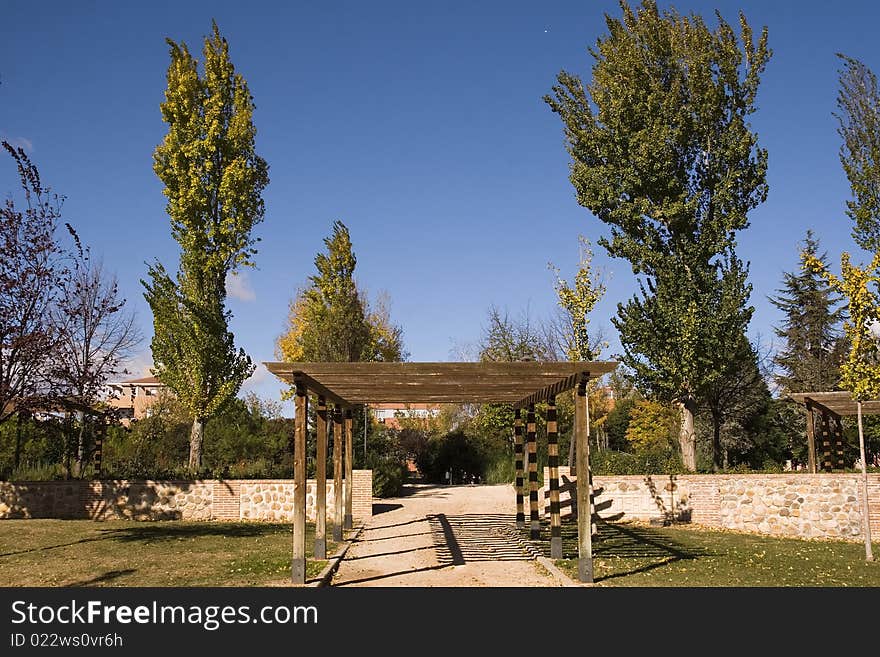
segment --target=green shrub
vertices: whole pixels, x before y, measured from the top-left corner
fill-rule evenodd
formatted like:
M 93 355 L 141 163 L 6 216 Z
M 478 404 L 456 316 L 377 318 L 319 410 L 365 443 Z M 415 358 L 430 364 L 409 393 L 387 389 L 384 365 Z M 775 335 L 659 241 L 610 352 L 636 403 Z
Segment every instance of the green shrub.
M 495 451 L 490 454 L 485 469 L 483 481 L 488 484 L 495 484 L 514 483 L 515 479 L 515 461 L 513 455 L 506 451 Z
M 373 496 L 379 498 L 395 497 L 399 495 L 406 480 L 408 473 L 405 463 L 400 463 L 397 459 L 381 458 L 372 459 L 368 458 L 368 468 L 372 470 L 372 482 Z
M 635 454 L 610 450 L 603 450 L 599 451 L 591 451 L 590 460 L 593 475 L 635 475 L 658 474 L 679 474 L 685 472 L 678 454 L 663 451 L 647 452 Z

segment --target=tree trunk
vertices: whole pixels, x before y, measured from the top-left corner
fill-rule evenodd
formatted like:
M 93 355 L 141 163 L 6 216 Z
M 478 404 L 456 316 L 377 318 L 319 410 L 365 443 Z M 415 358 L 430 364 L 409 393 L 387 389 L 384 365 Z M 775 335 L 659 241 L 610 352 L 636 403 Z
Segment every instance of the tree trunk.
M 79 428 L 77 436 L 76 449 L 76 457 L 74 467 L 74 476 L 79 479 L 83 474 L 85 455 L 85 432 L 86 416 L 84 412 L 80 411 L 76 413 L 79 420 Z
M 683 464 L 688 471 L 696 472 L 696 438 L 694 430 L 694 413 L 696 409 L 696 403 L 693 397 L 689 396 L 679 403 L 681 414 L 681 422 L 679 438 Z
M 720 418 L 718 418 L 713 415 L 713 439 L 712 448 L 713 472 L 719 472 L 723 466 L 722 457 L 723 459 L 720 436 L 721 432 L 721 423 Z
M 201 469 L 202 461 L 202 451 L 205 419 L 196 417 L 193 422 L 191 433 L 189 461 L 188 467 L 191 472 L 195 472 Z
M 23 412 L 19 411 L 16 415 L 16 435 L 14 453 L 14 468 L 18 468 L 20 464 L 20 458 L 22 443 L 22 428 Z
M 574 432 L 572 429 L 572 436 L 570 441 L 568 458 L 569 472 L 569 477 L 573 477 L 577 474 L 576 463 L 576 456 L 575 458 L 576 450 L 576 442 Z
M 72 432 L 72 424 L 71 415 L 68 411 L 65 415 L 63 427 L 65 452 L 65 479 L 71 479 L 72 459 L 72 440 L 71 436 Z

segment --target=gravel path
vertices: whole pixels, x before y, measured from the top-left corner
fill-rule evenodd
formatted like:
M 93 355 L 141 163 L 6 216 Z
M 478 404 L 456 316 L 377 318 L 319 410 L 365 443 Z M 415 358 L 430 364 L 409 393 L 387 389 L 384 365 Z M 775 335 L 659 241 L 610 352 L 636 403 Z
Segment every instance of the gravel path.
M 560 582 L 536 562 L 534 549 L 515 532 L 515 496 L 513 488 L 510 484 L 493 486 L 481 485 L 444 486 L 408 485 L 403 497 L 380 500 L 374 507 L 375 515 L 349 550 L 333 579 L 333 586 L 484 586 L 559 586 Z

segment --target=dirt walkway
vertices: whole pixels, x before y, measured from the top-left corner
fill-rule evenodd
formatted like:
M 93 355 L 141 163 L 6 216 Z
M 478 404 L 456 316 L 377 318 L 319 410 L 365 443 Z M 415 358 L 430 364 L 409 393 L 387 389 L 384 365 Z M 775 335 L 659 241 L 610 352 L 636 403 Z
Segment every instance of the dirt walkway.
M 333 579 L 333 586 L 559 586 L 560 582 L 535 561 L 534 549 L 515 532 L 515 496 L 511 485 L 486 486 L 435 486 L 409 485 L 403 497 L 380 500 L 374 507 L 375 515 L 348 552 Z

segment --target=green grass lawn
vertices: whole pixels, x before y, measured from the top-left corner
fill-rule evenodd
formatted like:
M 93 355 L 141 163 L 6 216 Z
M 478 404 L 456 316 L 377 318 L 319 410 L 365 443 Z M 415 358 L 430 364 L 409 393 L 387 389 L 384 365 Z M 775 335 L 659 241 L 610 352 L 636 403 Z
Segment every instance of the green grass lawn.
M 268 586 L 289 584 L 291 560 L 292 528 L 290 524 L 243 522 L 202 522 L 164 521 L 158 522 L 66 520 L 39 520 L 0 520 L 0 586 Z M 307 547 L 307 578 L 315 578 L 328 562 L 312 559 L 314 526 L 308 524 Z M 335 546 L 328 542 L 328 554 L 335 552 Z
M 595 584 L 602 586 L 634 586 L 663 587 L 686 586 L 748 587 L 753 586 L 880 586 L 880 562 L 866 563 L 863 543 L 836 541 L 812 541 L 776 538 L 726 531 L 681 526 L 657 527 L 631 523 L 600 523 L 598 537 L 593 537 L 594 571 Z M 572 579 L 577 579 L 577 529 L 575 523 L 565 522 L 563 526 L 563 547 L 565 558 L 556 562 Z M 549 527 L 543 525 L 540 545 L 549 558 Z

